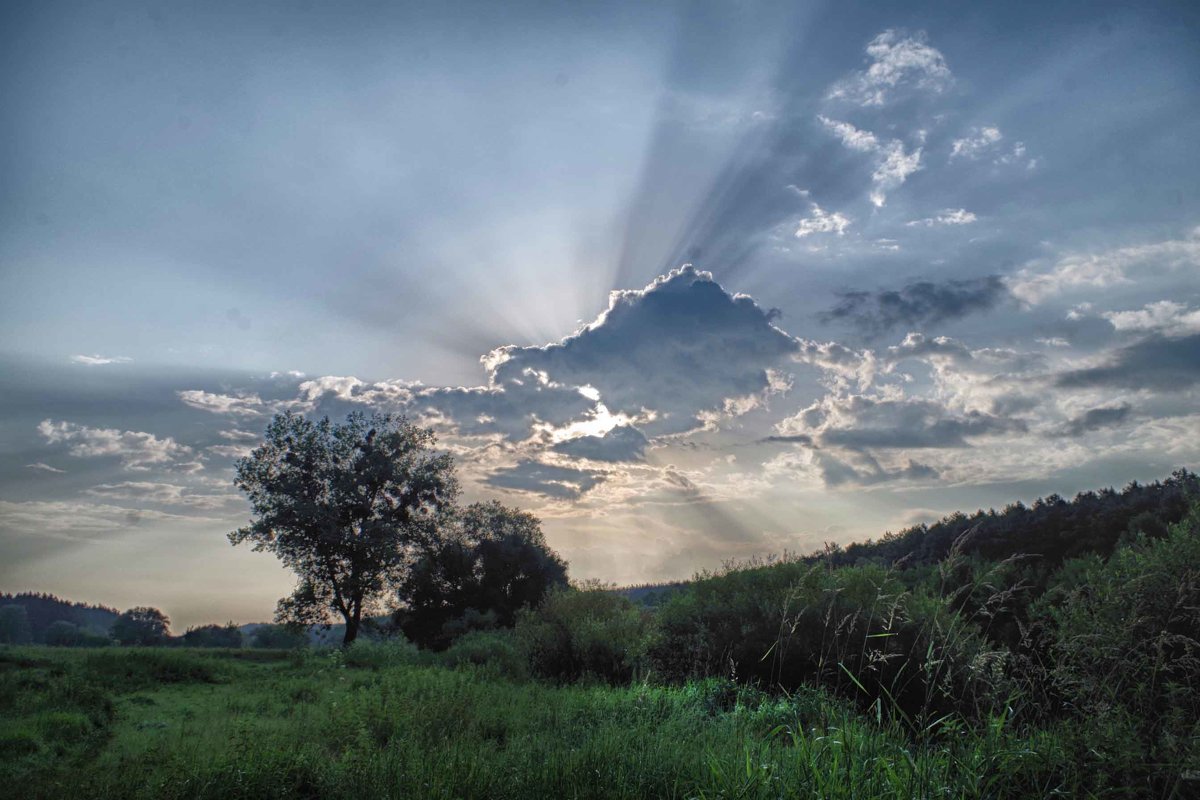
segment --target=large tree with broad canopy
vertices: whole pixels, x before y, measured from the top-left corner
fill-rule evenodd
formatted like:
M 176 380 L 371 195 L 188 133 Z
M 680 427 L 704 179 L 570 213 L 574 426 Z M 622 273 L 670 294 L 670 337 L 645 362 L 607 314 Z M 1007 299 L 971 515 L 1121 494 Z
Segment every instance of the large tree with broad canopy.
M 266 430 L 265 442 L 236 464 L 236 483 L 249 497 L 254 517 L 251 524 L 228 535 L 233 544 L 250 541 L 256 551 L 269 550 L 298 575 L 295 593 L 279 602 L 276 620 L 307 624 L 327 623 L 339 617 L 345 624 L 344 646 L 356 639 L 365 614 L 371 614 L 379 600 L 399 586 L 416 553 L 433 542 L 443 518 L 453 510 L 458 488 L 451 456 L 435 451 L 435 433 L 394 415 L 351 413 L 344 423 L 331 423 L 327 417 L 314 421 L 291 411 L 276 415 Z

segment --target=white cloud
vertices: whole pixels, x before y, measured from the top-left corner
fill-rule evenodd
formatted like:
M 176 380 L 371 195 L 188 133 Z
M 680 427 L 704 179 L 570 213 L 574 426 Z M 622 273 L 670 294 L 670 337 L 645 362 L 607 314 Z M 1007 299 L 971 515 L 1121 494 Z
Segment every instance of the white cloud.
M 97 354 L 89 355 L 78 354 L 70 356 L 70 360 L 74 363 L 91 366 L 127 363 L 133 362 L 131 358 L 123 356 L 114 356 L 110 357 Z
M 210 509 L 224 506 L 243 500 L 239 494 L 210 494 L 196 493 L 186 487 L 171 483 L 136 481 L 125 481 L 113 484 L 100 484 L 85 491 L 87 495 L 103 499 L 132 501 Z
M 934 216 L 910 221 L 905 224 L 909 226 L 921 226 L 930 227 L 944 225 L 964 225 L 973 223 L 977 221 L 977 216 L 972 212 L 961 209 L 946 209 Z
M 851 219 L 839 212 L 827 213 L 815 202 L 811 204 L 811 216 L 800 221 L 795 232 L 795 238 L 802 238 L 817 233 L 834 233 L 839 236 L 844 235 L 846 229 L 851 223 Z
M 871 202 L 877 207 L 885 205 L 887 193 L 902 185 L 908 176 L 921 169 L 922 148 L 918 146 L 913 151 L 907 151 L 902 141 L 894 139 L 883 142 L 873 133 L 859 129 L 847 122 L 834 120 L 819 114 L 818 119 L 823 126 L 839 138 L 845 147 L 855 151 L 873 154 L 876 166 L 872 176 Z
M 969 134 L 952 142 L 951 159 L 963 158 L 974 160 L 995 147 L 1003 139 L 1003 135 L 999 128 L 993 126 L 973 127 Z
M 37 462 L 35 463 L 27 464 L 26 467 L 32 470 L 50 473 L 61 474 L 65 473 L 66 471 L 49 465 L 42 462 Z
M 870 62 L 867 68 L 835 83 L 826 96 L 830 99 L 844 100 L 863 106 L 883 106 L 893 93 L 906 86 L 934 93 L 940 93 L 953 82 L 953 77 L 942 53 L 928 44 L 924 33 L 905 35 L 898 31 L 890 29 L 881 33 L 870 42 L 866 49 Z
M 859 129 L 852 124 L 847 122 L 831 119 L 823 115 L 818 115 L 818 119 L 827 129 L 838 137 L 847 148 L 858 151 L 871 153 L 876 152 L 880 149 L 879 139 L 871 132 Z
M 244 444 L 236 444 L 232 445 L 217 445 L 209 446 L 206 450 L 216 455 L 229 458 L 240 458 L 248 456 L 253 452 L 254 448 L 252 445 Z
M 191 448 L 180 444 L 170 437 L 159 438 L 152 434 L 143 432 L 93 428 L 65 421 L 57 422 L 47 419 L 38 424 L 38 431 L 51 444 L 65 443 L 69 445 L 69 454 L 75 457 L 111 456 L 120 458 L 124 467 L 131 470 L 144 470 L 153 464 L 168 464 L 176 459 L 193 453 Z
M 1142 309 L 1134 310 L 1106 312 L 1101 314 L 1118 330 L 1123 331 L 1155 332 L 1171 336 L 1185 335 L 1200 332 L 1200 309 L 1189 310 L 1187 306 L 1181 303 L 1165 300 L 1147 304 Z
M 45 537 L 71 541 L 94 541 L 108 534 L 118 534 L 147 523 L 221 524 L 221 520 L 197 516 L 179 515 L 153 510 L 128 508 L 109 504 L 65 501 L 28 501 L 16 502 L 0 500 L 0 530 L 28 536 Z
M 1165 270 L 1174 270 L 1184 267 L 1200 267 L 1200 227 L 1191 231 L 1188 238 L 1119 248 L 1097 253 L 1074 253 L 1063 256 L 1048 270 L 1040 270 L 1033 266 L 1025 267 L 1007 280 L 1011 292 L 1020 299 L 1035 305 L 1048 297 L 1070 290 L 1085 288 L 1101 288 L 1121 284 L 1131 283 L 1133 278 Z
M 190 407 L 212 413 L 246 416 L 257 416 L 265 411 L 263 402 L 257 394 L 249 394 L 231 395 L 209 392 L 201 390 L 183 390 L 176 392 L 180 399 Z
M 872 176 L 874 187 L 870 194 L 871 202 L 877 207 L 885 206 L 887 193 L 902 185 L 910 175 L 921 169 L 922 148 L 918 147 L 910 152 L 906 152 L 902 143 L 898 140 L 891 140 L 881 150 L 882 159 Z

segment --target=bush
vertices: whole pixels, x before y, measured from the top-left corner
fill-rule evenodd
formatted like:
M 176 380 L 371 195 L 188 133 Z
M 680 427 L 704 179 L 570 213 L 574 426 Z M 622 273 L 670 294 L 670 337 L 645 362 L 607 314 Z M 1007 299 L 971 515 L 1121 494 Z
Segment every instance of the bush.
M 515 629 L 515 637 L 534 675 L 560 682 L 589 678 L 616 684 L 626 683 L 647 670 L 646 654 L 652 627 L 651 616 L 623 596 L 594 586 L 582 589 L 572 588 L 551 592 L 537 608 L 521 613 Z
M 349 647 L 341 651 L 337 651 L 346 666 L 359 668 L 380 669 L 400 664 L 416 664 L 422 659 L 416 646 L 404 639 L 398 637 L 383 641 L 357 640 Z
M 1050 595 L 1038 606 L 1051 629 L 1049 648 L 1052 680 L 1071 708 L 1094 729 L 1114 731 L 1113 741 L 1138 742 L 1145 748 L 1137 759 L 1151 763 L 1179 765 L 1200 760 L 1200 506 L 1198 502 L 1185 519 L 1171 526 L 1167 536 L 1158 540 L 1139 535 L 1129 546 L 1120 549 L 1106 562 L 1095 556 L 1081 560 L 1063 575 L 1070 581 L 1055 594 L 1064 599 L 1057 606 Z
M 469 664 L 479 667 L 492 674 L 515 680 L 521 680 L 529 677 L 528 661 L 511 631 L 474 631 L 461 636 L 445 651 L 440 655 L 441 662 L 450 666 Z

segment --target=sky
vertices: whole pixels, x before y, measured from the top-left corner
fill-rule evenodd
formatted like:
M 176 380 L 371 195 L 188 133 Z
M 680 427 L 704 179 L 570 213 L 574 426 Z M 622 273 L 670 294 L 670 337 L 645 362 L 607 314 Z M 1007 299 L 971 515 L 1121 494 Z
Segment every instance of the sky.
M 684 3 L 16 3 L 0 4 L 0 591 L 48 591 L 80 601 L 162 607 L 178 629 L 207 622 L 266 620 L 294 580 L 269 555 L 231 547 L 224 534 L 247 523 L 250 510 L 232 482 L 234 461 L 252 449 L 273 414 L 289 409 L 337 419 L 354 410 L 395 411 L 432 428 L 456 459 L 466 501 L 493 498 L 535 512 L 574 576 L 624 584 L 685 578 L 728 561 L 862 540 L 953 513 L 1159 478 L 1200 463 L 1200 7 L 1193 3 L 688 2 Z

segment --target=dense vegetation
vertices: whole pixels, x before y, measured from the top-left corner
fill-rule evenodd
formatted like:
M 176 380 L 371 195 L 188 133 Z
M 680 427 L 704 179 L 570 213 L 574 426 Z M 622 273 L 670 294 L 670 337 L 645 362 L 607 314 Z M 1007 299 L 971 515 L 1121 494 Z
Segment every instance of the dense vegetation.
M 128 648 L 97 651 L 11 648 L 0 654 L 0 787 L 34 787 L 21 796 L 59 796 L 64 786 L 80 787 L 77 796 L 277 796 L 912 797 L 1188 797 L 1200 791 L 1200 481 L 1182 470 L 1165 481 L 964 515 L 820 554 L 733 565 L 682 584 L 619 591 L 597 585 L 567 587 L 532 518 L 501 506 L 469 508 L 407 574 L 407 597 L 420 598 L 345 650 L 304 649 L 304 633 L 281 625 L 255 626 L 248 638 L 232 626 L 203 626 L 170 640 L 152 609 L 130 609 L 120 619 L 150 626 L 150 641 L 214 648 L 241 644 L 276 650 Z M 529 563 L 540 580 L 523 584 L 513 563 Z

